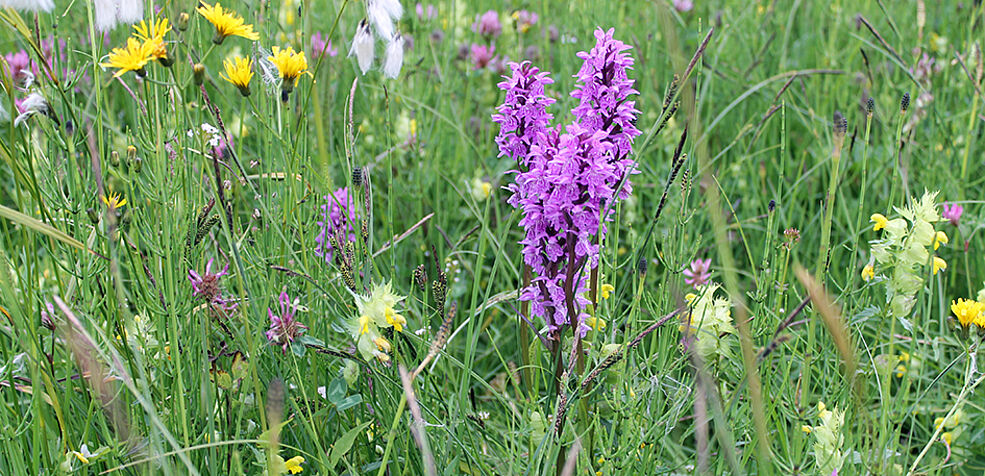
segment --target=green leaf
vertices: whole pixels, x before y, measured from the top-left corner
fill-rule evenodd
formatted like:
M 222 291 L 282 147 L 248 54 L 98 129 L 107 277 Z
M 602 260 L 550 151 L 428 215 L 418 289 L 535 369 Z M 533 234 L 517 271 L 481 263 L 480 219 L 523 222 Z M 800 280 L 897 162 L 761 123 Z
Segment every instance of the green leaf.
M 334 468 L 337 464 L 341 457 L 348 453 L 352 446 L 356 438 L 371 422 L 366 422 L 349 430 L 338 439 L 333 445 L 330 454 L 330 467 Z
M 336 405 L 337 411 L 341 412 L 358 404 L 363 400 L 360 394 L 356 394 L 345 399 L 335 404 Z
M 298 343 L 305 345 L 309 345 L 317 347 L 324 348 L 325 346 L 324 342 L 317 338 L 308 335 L 304 335 L 299 338 Z
M 86 248 L 84 244 L 62 231 L 55 228 L 32 217 L 10 208 L 0 205 L 0 216 L 7 218 L 15 223 L 25 226 L 33 230 L 72 246 L 89 252 L 97 256 L 103 257 L 95 252 Z
M 295 343 L 291 345 L 290 346 L 290 347 L 293 353 L 298 357 L 303 357 L 305 354 L 306 350 L 306 346 L 299 343 Z
M 340 378 L 336 378 L 331 382 L 326 390 L 326 398 L 331 402 L 336 405 L 345 397 L 347 390 L 347 385 L 344 379 Z

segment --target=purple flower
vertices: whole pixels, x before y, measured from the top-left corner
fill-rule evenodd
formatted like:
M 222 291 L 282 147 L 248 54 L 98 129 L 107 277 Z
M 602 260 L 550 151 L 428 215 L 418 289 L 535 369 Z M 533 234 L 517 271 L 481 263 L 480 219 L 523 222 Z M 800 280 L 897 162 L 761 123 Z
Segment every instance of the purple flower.
M 337 48 L 333 47 L 331 40 L 326 38 L 328 36 L 323 36 L 321 32 L 315 32 L 310 38 L 311 52 L 310 57 L 314 60 L 320 59 L 324 54 L 329 57 L 333 57 L 337 56 L 338 52 Z
M 685 283 L 697 289 L 699 286 L 709 283 L 711 275 L 710 270 L 711 259 L 696 259 L 691 262 L 689 269 L 685 269 L 683 273 L 685 277 Z
M 470 54 L 475 69 L 478 70 L 485 68 L 491 63 L 495 56 L 495 45 L 488 45 L 472 44 L 470 48 Z
M 265 333 L 268 343 L 275 346 L 280 345 L 284 354 L 293 341 L 302 336 L 308 327 L 295 320 L 295 310 L 296 302 L 292 304 L 286 292 L 281 292 L 279 299 L 279 314 L 274 314 L 274 311 L 268 307 L 268 313 L 270 321 L 270 327 Z
M 675 9 L 679 12 L 687 12 L 693 9 L 694 5 L 692 0 L 673 0 L 673 5 Z
M 963 207 L 958 204 L 943 204 L 943 212 L 942 217 L 950 221 L 953 226 L 958 226 L 960 222 L 960 219 L 963 213 Z
M 635 162 L 629 158 L 633 140 L 639 134 L 634 125 L 637 112 L 628 97 L 636 92 L 626 74 L 634 60 L 624 52 L 628 47 L 600 29 L 596 32 L 597 44 L 590 52 L 578 54 L 585 63 L 578 75 L 578 89 L 571 94 L 581 102 L 573 111 L 576 121 L 562 130 L 561 125 L 550 126 L 551 116 L 546 109 L 554 101 L 546 96 L 544 87 L 553 81 L 528 63 L 511 64 L 512 75 L 498 85 L 507 95 L 492 120 L 501 125 L 497 141 L 501 155 L 508 155 L 519 163 L 508 202 L 523 212 L 519 223 L 525 230 L 521 243 L 524 261 L 535 274 L 529 286 L 520 291 L 520 300 L 531 302 L 532 314 L 544 318 L 550 332 L 555 335 L 563 328 L 573 327 L 583 336 L 589 329 L 584 310 L 588 302 L 584 296 L 590 271 L 598 266 L 599 246 L 606 232 L 605 222 L 612 218 L 611 202 L 629 195 L 628 185 L 616 190 L 625 174 L 635 168 Z
M 226 299 L 222 295 L 222 289 L 219 282 L 220 277 L 228 274 L 228 264 L 219 273 L 213 273 L 211 269 L 214 260 L 210 259 L 207 263 L 205 273 L 201 274 L 193 269 L 189 269 L 188 276 L 193 288 L 193 298 L 200 298 L 227 314 L 231 314 L 237 307 L 237 303 Z
M 38 72 L 37 66 L 31 59 L 28 53 L 24 49 L 14 53 L 10 53 L 5 56 L 13 82 L 17 85 L 24 85 L 33 80 L 37 76 Z
M 606 140 L 612 142 L 616 147 L 614 151 L 616 160 L 620 160 L 631 152 L 633 140 L 641 132 L 634 126 L 638 112 L 635 108 L 635 101 L 629 100 L 629 96 L 639 93 L 633 88 L 634 80 L 628 78 L 628 73 L 634 63 L 632 56 L 625 52 L 632 47 L 612 38 L 613 30 L 604 31 L 600 28 L 595 31 L 596 45 L 591 51 L 578 53 L 578 57 L 584 60 L 583 66 L 575 76 L 577 81 L 575 91 L 571 92 L 572 97 L 581 101 L 572 111 L 578 123 L 590 130 L 605 130 L 609 136 Z
M 502 25 L 499 19 L 499 14 L 493 10 L 489 10 L 480 16 L 477 16 L 476 22 L 473 24 L 472 29 L 474 32 L 478 33 L 484 37 L 494 39 L 501 35 L 502 29 Z
M 512 16 L 513 16 L 517 30 L 525 34 L 532 26 L 536 24 L 539 18 L 537 14 L 526 10 L 519 10 L 521 11 L 514 12 Z
M 420 3 L 416 3 L 416 12 L 418 19 L 422 21 L 435 19 L 437 16 L 437 12 L 433 4 L 429 4 L 425 7 Z
M 346 241 L 355 241 L 354 229 L 352 224 L 355 217 L 351 215 L 355 212 L 354 202 L 348 191 L 347 187 L 338 188 L 332 195 L 325 196 L 326 203 L 321 206 L 321 214 L 322 220 L 317 222 L 320 231 L 315 240 L 317 244 L 315 254 L 324 258 L 325 262 L 331 262 L 334 255 L 333 250 L 335 246 L 340 246 Z
M 545 95 L 545 86 L 554 83 L 547 72 L 542 72 L 528 61 L 521 63 L 510 63 L 512 74 L 497 85 L 506 92 L 503 104 L 497 107 L 498 113 L 492 116 L 493 122 L 500 124 L 500 131 L 496 138 L 496 142 L 500 150 L 500 156 L 509 156 L 519 164 L 525 166 L 531 146 L 546 130 L 553 117 L 546 109 L 556 101 Z

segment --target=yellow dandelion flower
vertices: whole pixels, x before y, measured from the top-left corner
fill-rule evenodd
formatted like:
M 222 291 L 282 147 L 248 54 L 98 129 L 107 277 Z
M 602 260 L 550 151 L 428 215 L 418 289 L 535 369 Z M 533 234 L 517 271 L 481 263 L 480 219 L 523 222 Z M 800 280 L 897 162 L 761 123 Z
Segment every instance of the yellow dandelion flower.
M 609 298 L 610 294 L 610 293 L 614 292 L 615 289 L 613 285 L 609 284 L 603 284 L 600 289 L 600 294 L 602 299 L 604 300 Z
M 307 68 L 308 66 L 304 51 L 295 52 L 292 46 L 282 50 L 277 46 L 272 46 L 272 55 L 267 58 L 276 66 L 283 79 L 283 86 L 285 92 L 290 92 L 297 83 L 299 79 L 300 75 L 308 73 Z
M 867 264 L 863 269 L 861 273 L 862 279 L 867 282 L 874 278 L 874 268 L 873 264 Z
M 224 9 L 218 1 L 213 7 L 203 1 L 197 9 L 199 13 L 215 26 L 216 32 L 212 43 L 221 44 L 227 36 L 240 36 L 254 41 L 259 40 L 259 34 L 254 31 L 252 24 L 245 24 L 244 19 L 231 10 Z
M 102 202 L 112 211 L 121 208 L 127 204 L 127 200 L 125 198 L 121 198 L 120 194 L 111 192 L 109 196 L 103 195 L 101 198 Z
M 285 461 L 285 466 L 288 471 L 292 474 L 296 474 L 302 472 L 304 468 L 300 465 L 306 460 L 301 456 L 295 456 Z
M 219 74 L 223 79 L 235 85 L 243 96 L 246 97 L 250 95 L 250 91 L 249 84 L 253 76 L 252 65 L 252 59 L 238 57 L 224 59 L 224 64 L 225 74 Z
M 932 274 L 935 275 L 940 271 L 946 270 L 947 264 L 945 260 L 937 256 L 934 256 L 933 261 L 933 270 Z
M 873 231 L 878 231 L 885 228 L 888 223 L 888 219 L 884 215 L 877 213 L 871 215 L 870 221 L 874 222 Z
M 125 47 L 118 48 L 114 48 L 109 55 L 107 63 L 101 63 L 100 66 L 107 67 L 118 68 L 118 71 L 114 74 L 114 78 L 121 76 L 129 71 L 133 71 L 142 77 L 146 75 L 144 68 L 149 61 L 154 58 L 153 53 L 153 49 L 154 45 L 148 42 L 142 42 L 132 37 L 128 39 Z
M 959 324 L 964 327 L 968 327 L 972 324 L 977 324 L 981 321 L 983 312 L 985 312 L 985 304 L 972 300 L 967 300 L 959 298 L 956 302 L 952 301 L 951 306 L 951 310 L 958 320 Z
M 933 246 L 935 251 L 939 248 L 941 244 L 947 245 L 949 241 L 948 237 L 945 232 L 941 231 L 937 231 L 934 240 Z

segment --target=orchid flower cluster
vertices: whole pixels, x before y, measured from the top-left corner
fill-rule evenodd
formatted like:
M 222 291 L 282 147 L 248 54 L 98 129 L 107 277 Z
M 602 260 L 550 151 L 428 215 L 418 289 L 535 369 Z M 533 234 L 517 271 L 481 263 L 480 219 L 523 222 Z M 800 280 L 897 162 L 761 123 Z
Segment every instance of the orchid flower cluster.
M 613 37 L 613 30 L 595 32 L 596 43 L 593 50 L 577 54 L 583 61 L 572 96 L 580 102 L 572 111 L 574 122 L 564 127 L 550 124 L 553 117 L 546 109 L 555 101 L 546 95 L 545 86 L 553 83 L 546 73 L 526 62 L 509 64 L 513 73 L 498 85 L 507 95 L 492 120 L 502 127 L 496 139 L 501 155 L 516 159 L 515 183 L 507 188 L 513 193 L 507 202 L 524 212 L 520 224 L 526 231 L 522 241 L 524 261 L 535 274 L 529 286 L 521 291 L 519 299 L 531 302 L 532 313 L 545 319 L 548 330 L 554 335 L 567 326 L 577 329 L 583 337 L 590 328 L 584 308 L 590 303 L 584 296 L 590 271 L 598 266 L 599 246 L 606 232 L 605 222 L 610 220 L 614 201 L 629 197 L 631 187 L 628 176 L 636 167 L 631 158 L 633 140 L 641 133 L 634 125 L 638 112 L 630 96 L 638 94 L 627 74 L 635 61 L 626 51 L 631 47 Z
M 916 301 L 915 297 L 918 291 L 923 287 L 926 265 L 930 264 L 934 275 L 948 267 L 946 261 L 938 256 L 930 254 L 949 242 L 945 232 L 935 230 L 934 224 L 943 220 L 937 210 L 936 198 L 938 192 L 926 192 L 919 200 L 914 198 L 909 205 L 901 209 L 896 209 L 900 216 L 891 220 L 879 213 L 873 214 L 870 220 L 874 223 L 873 231 L 882 231 L 882 237 L 871 242 L 871 260 L 862 270 L 862 279 L 869 281 L 880 275 L 886 281 L 886 299 L 891 317 L 905 321 Z
M 347 187 L 338 188 L 332 195 L 324 196 L 325 202 L 321 207 L 321 214 L 322 220 L 317 222 L 319 233 L 315 239 L 316 243 L 315 254 L 324 258 L 325 262 L 331 262 L 334 256 L 333 249 L 346 243 L 355 241 L 354 229 L 352 223 L 355 206 Z

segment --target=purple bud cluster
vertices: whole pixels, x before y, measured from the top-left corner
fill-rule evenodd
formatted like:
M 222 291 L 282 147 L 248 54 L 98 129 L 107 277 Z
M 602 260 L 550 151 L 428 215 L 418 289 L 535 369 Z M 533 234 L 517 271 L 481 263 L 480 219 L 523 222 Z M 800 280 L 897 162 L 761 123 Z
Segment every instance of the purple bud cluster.
M 610 220 L 612 201 L 628 197 L 631 190 L 627 175 L 635 171 L 635 162 L 631 158 L 633 140 L 641 133 L 635 126 L 637 111 L 630 95 L 638 94 L 627 74 L 634 61 L 626 52 L 630 47 L 612 37 L 612 31 L 595 31 L 596 45 L 591 51 L 577 54 L 585 62 L 576 77 L 576 88 L 571 95 L 580 102 L 572 111 L 575 121 L 565 127 L 549 125 L 553 117 L 546 109 L 555 101 L 545 95 L 545 86 L 554 82 L 547 75 L 528 63 L 510 65 L 513 74 L 498 85 L 507 95 L 492 120 L 502 127 L 496 139 L 501 155 L 512 157 L 518 164 L 508 203 L 524 212 L 519 224 L 526 230 L 522 241 L 524 261 L 535 274 L 529 286 L 521 291 L 520 299 L 531 302 L 532 314 L 543 317 L 552 335 L 570 325 L 583 335 L 589 330 L 584 309 L 589 302 L 585 297 L 590 271 L 598 266 L 599 246 L 606 232 L 604 222 Z

